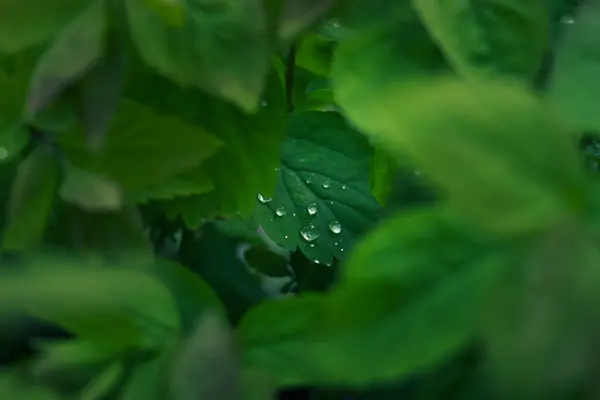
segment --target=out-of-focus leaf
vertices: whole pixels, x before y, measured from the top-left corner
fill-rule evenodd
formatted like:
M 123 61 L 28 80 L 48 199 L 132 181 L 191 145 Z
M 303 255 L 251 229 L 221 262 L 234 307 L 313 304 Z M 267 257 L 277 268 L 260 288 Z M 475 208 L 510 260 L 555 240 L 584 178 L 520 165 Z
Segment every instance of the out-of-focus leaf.
M 120 187 L 114 182 L 98 174 L 92 173 L 69 165 L 66 171 L 65 181 L 61 184 L 60 193 L 62 199 L 87 210 L 95 210 L 99 211 L 106 210 L 116 210 L 121 206 L 122 200 L 122 195 Z
M 6 250 L 24 250 L 39 244 L 45 231 L 54 201 L 56 188 L 58 182 L 59 170 L 58 159 L 44 148 L 39 148 L 29 155 L 20 165 L 10 189 L 10 198 L 8 208 L 8 220 L 3 236 L 2 247 Z
M 284 0 L 284 6 L 278 33 L 283 40 L 289 40 L 296 36 L 325 14 L 326 14 L 338 0 Z
M 42 109 L 52 101 L 67 87 L 85 74 L 102 55 L 104 51 L 107 18 L 104 0 L 92 0 L 87 9 L 70 22 L 47 50 L 43 53 L 34 71 L 29 91 L 26 112 L 30 120 Z
M 303 38 L 296 52 L 295 65 L 305 69 L 317 75 L 328 76 L 330 69 L 336 42 L 316 34 L 311 34 Z
M 259 273 L 272 277 L 282 277 L 289 276 L 290 272 L 288 269 L 288 260 L 280 255 L 273 252 L 265 246 L 253 246 L 244 252 L 244 258 L 248 265 L 254 269 Z
M 182 26 L 175 27 L 168 23 L 147 4 L 147 0 L 126 0 L 126 5 L 131 35 L 138 50 L 146 62 L 162 74 L 184 85 L 192 85 L 233 103 L 247 111 L 255 111 L 260 104 L 261 98 L 269 68 L 270 52 L 267 33 L 267 23 L 261 0 L 220 0 L 209 3 L 185 0 L 186 13 Z
M 115 362 L 102 371 L 99 375 L 86 386 L 81 394 L 83 399 L 101 399 L 106 397 L 117 385 L 125 372 L 125 367 L 123 362 Z

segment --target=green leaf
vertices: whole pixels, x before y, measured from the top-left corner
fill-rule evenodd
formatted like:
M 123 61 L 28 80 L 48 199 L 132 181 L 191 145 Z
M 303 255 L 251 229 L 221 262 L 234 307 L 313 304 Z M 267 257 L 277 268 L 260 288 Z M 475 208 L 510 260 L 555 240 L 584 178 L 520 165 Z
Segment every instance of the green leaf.
M 108 366 L 104 371 L 103 371 L 92 381 L 84 389 L 81 395 L 83 399 L 88 399 L 92 400 L 105 398 L 118 384 L 125 372 L 125 367 L 123 362 L 116 362 Z
M 288 268 L 288 260 L 280 254 L 277 254 L 272 251 L 268 247 L 259 245 L 254 245 L 244 252 L 244 258 L 248 265 L 259 273 L 272 277 L 286 277 L 290 275 L 290 272 Z
M 390 155 L 388 151 L 379 146 L 376 146 L 373 152 L 370 169 L 370 189 L 374 196 L 380 203 L 385 205 L 387 199 L 392 191 L 393 184 L 398 172 L 399 167 L 398 162 L 394 157 Z
M 146 4 L 162 17 L 163 21 L 175 27 L 180 27 L 185 24 L 186 14 L 186 7 L 185 0 L 146 0 Z
M 39 147 L 27 157 L 20 165 L 10 189 L 10 198 L 7 213 L 8 220 L 3 236 L 2 246 L 4 250 L 24 250 L 39 244 L 42 238 L 53 206 L 56 188 L 58 182 L 59 170 L 58 161 L 54 155 Z
M 480 75 L 484 73 L 501 74 L 523 79 L 527 82 L 533 79 L 539 68 L 549 43 L 550 29 L 550 13 L 546 0 L 458 0 L 449 2 L 444 0 L 412 0 L 415 8 L 426 25 L 433 38 L 439 43 L 448 59 L 460 74 L 468 77 Z
M 207 193 L 215 189 L 215 186 L 210 177 L 203 169 L 197 172 L 185 174 L 186 176 L 181 176 L 175 177 L 163 183 L 147 187 L 136 191 L 135 196 L 135 201 L 141 203 L 146 203 L 152 200 L 171 200 L 177 197 L 183 197 L 199 195 Z
M 582 163 L 572 140 L 561 122 L 556 120 L 537 98 L 519 86 L 499 81 L 478 81 L 466 82 L 452 78 L 440 79 L 423 82 L 390 84 L 387 90 L 379 92 L 376 107 L 362 108 L 363 102 L 346 102 L 345 107 L 351 119 L 365 130 L 375 133 L 378 140 L 398 154 L 407 154 L 436 186 L 451 207 L 472 223 L 484 229 L 501 234 L 521 234 L 543 229 L 564 217 L 578 215 L 584 208 L 585 195 Z
M 278 33 L 281 38 L 286 41 L 291 39 L 300 33 L 329 11 L 338 0 L 284 0 L 284 5 Z
M 269 237 L 289 250 L 294 250 L 298 247 L 310 259 L 326 264 L 331 264 L 334 257 L 342 259 L 345 250 L 352 246 L 353 242 L 377 220 L 381 208 L 369 190 L 369 167 L 371 152 L 367 139 L 349 127 L 341 116 L 335 113 L 309 112 L 292 116 L 288 122 L 288 136 L 282 145 L 282 159 L 277 186 L 272 199 L 259 194 L 258 205 L 255 216 Z
M 243 113 L 235 107 L 195 90 L 183 89 L 143 68 L 136 71 L 135 79 L 128 90 L 128 96 L 189 122 L 190 126 L 205 130 L 213 134 L 226 145 L 219 152 L 197 168 L 183 173 L 189 179 L 195 180 L 199 177 L 205 181 L 207 175 L 215 186 L 215 190 L 199 195 L 179 197 L 162 204 L 170 217 L 181 216 L 188 227 L 198 228 L 206 218 L 218 216 L 223 217 L 249 216 L 255 208 L 256 190 L 260 188 L 265 193 L 272 193 L 276 180 L 276 168 L 280 161 L 280 140 L 284 137 L 285 119 L 285 103 L 282 85 L 274 69 L 270 75 L 269 82 L 260 111 L 255 114 L 249 115 Z
M 117 348 L 152 349 L 162 346 L 167 340 L 179 332 L 181 323 L 175 302 L 167 289 L 161 283 L 144 272 L 125 269 L 96 268 L 92 265 L 83 266 L 76 260 L 62 260 L 61 264 L 48 262 L 37 264 L 30 264 L 19 272 L 4 275 L 1 281 L 0 300 L 2 305 L 0 311 L 4 313 L 22 309 L 36 317 L 55 323 L 76 334 L 82 339 Z
M 592 129 L 600 131 L 600 120 L 596 111 L 595 103 L 600 96 L 600 82 L 596 79 L 600 74 L 600 56 L 597 55 L 596 50 L 600 45 L 600 1 L 595 0 L 583 2 L 576 19 L 566 26 L 564 36 L 560 41 L 555 52 L 553 71 L 548 87 L 547 96 L 568 119 L 574 126 L 574 130 L 580 131 Z
M 172 348 L 165 350 L 154 359 L 148 360 L 136 365 L 124 387 L 122 393 L 120 393 L 119 398 L 125 400 L 159 400 L 167 398 L 167 382 L 165 378 L 165 374 L 172 358 Z
M 103 174 L 121 184 L 125 190 L 129 190 L 135 195 L 136 190 L 143 190 L 154 185 L 167 181 L 176 175 L 188 169 L 196 167 L 217 152 L 222 145 L 221 141 L 208 133 L 200 127 L 188 123 L 184 120 L 133 101 L 123 100 L 114 119 L 101 152 L 93 153 L 89 151 L 84 136 L 77 132 L 61 136 L 60 143 L 73 165 L 80 168 Z
M 249 312 L 238 329 L 245 346 L 245 360 L 247 368 L 260 368 L 275 374 L 281 387 L 304 384 L 325 385 L 365 386 L 379 382 L 404 380 L 417 371 L 421 371 L 439 364 L 467 345 L 475 337 L 481 310 L 481 299 L 506 265 L 506 260 L 495 253 L 488 253 L 488 245 L 476 235 L 462 229 L 441 210 L 436 208 L 398 217 L 388 221 L 368 236 L 355 249 L 340 283 L 326 296 L 309 296 L 264 302 Z
M 295 65 L 305 69 L 317 75 L 324 76 L 328 76 L 330 69 L 334 51 L 337 43 L 321 35 L 311 34 L 303 38 L 296 52 Z
M 52 390 L 46 387 L 32 383 L 16 374 L 16 373 L 3 372 L 0 376 L 0 397 L 8 399 L 16 399 L 18 398 L 30 400 L 61 400 L 61 397 Z
M 61 185 L 60 192 L 62 199 L 87 210 L 115 210 L 121 207 L 122 200 L 122 195 L 120 187 L 114 182 L 98 174 L 93 173 L 71 166 L 67 166 L 65 180 Z
M 26 111 L 27 117 L 31 119 L 52 101 L 68 86 L 83 76 L 88 69 L 102 56 L 104 49 L 107 19 L 104 0 L 93 0 L 85 11 L 78 16 L 62 31 L 49 48 L 42 55 L 31 79 Z
M 46 42 L 53 38 L 73 18 L 81 12 L 90 2 L 82 0 L 61 0 L 57 2 L 49 2 L 45 0 L 35 0 L 17 1 L 3 0 L 0 4 L 0 52 L 7 53 L 15 53 L 26 48 Z
M 173 27 L 147 5 L 147 0 L 126 0 L 126 5 L 131 35 L 136 47 L 146 62 L 166 76 L 184 85 L 191 85 L 232 102 L 247 111 L 254 111 L 259 105 L 269 67 L 270 52 L 267 33 L 267 23 L 261 0 L 220 0 L 207 4 L 189 0 L 185 1 L 185 20 L 182 26 Z
M 205 399 L 226 400 L 242 400 L 244 396 L 242 391 L 241 370 L 228 324 L 217 313 L 207 312 L 199 318 L 194 329 L 182 344 L 174 358 L 169 375 L 170 398 L 185 400 Z

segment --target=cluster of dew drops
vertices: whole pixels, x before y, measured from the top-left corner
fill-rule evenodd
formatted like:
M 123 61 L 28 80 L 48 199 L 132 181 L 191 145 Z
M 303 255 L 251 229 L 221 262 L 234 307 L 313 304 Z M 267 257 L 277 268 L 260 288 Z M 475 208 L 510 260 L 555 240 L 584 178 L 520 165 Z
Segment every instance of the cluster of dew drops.
M 320 237 L 320 233 L 313 223 L 310 224 L 302 228 L 299 233 L 303 240 L 308 243 L 310 247 L 315 247 L 316 240 Z M 328 223 L 328 228 L 333 235 L 339 235 L 342 231 L 342 224 L 337 220 L 333 220 Z M 318 209 L 317 204 L 313 202 L 307 205 L 306 211 L 309 216 L 316 216 L 318 213 Z M 286 216 L 287 212 L 283 206 L 276 207 L 275 214 L 276 218 L 282 218 Z M 272 201 L 271 197 L 267 197 L 260 193 L 257 193 L 257 200 L 262 204 L 266 204 Z M 323 189 L 327 189 L 331 186 L 331 182 L 327 180 L 322 185 Z M 340 241 L 335 241 L 333 245 L 337 246 L 342 242 Z M 308 184 L 312 183 L 310 178 L 305 181 Z M 342 190 L 346 190 L 347 186 L 342 184 Z M 344 248 L 340 248 L 340 252 L 344 252 Z M 315 260 L 315 263 L 320 263 L 319 260 Z M 287 234 L 284 239 L 288 239 Z M 295 212 L 292 216 L 296 216 Z

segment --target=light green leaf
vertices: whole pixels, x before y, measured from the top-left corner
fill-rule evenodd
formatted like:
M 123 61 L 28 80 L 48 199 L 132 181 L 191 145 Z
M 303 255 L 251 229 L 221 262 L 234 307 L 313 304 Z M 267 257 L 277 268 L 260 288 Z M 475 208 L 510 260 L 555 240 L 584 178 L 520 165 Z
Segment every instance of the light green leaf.
M 223 320 L 219 314 L 206 311 L 199 319 L 194 329 L 182 344 L 174 358 L 169 375 L 169 398 L 184 400 L 206 399 L 223 400 L 240 400 L 244 398 L 242 390 L 241 371 L 238 358 L 234 348 L 231 332 L 227 322 Z
M 461 75 L 468 76 L 479 76 L 483 73 L 501 74 L 523 79 L 528 82 L 535 77 L 549 43 L 550 27 L 550 12 L 546 0 L 412 0 L 415 8 L 426 25 L 433 38 L 440 44 L 446 56 Z
M 22 309 L 36 317 L 55 323 L 87 340 L 117 348 L 151 349 L 159 347 L 179 332 L 181 323 L 177 307 L 170 293 L 161 283 L 144 272 L 126 269 L 96 268 L 92 265 L 83 266 L 76 260 L 62 260 L 62 263 L 29 264 L 24 270 L 2 276 L 0 295 L 0 311 L 4 313 Z
M 68 25 L 64 29 L 51 45 L 42 55 L 34 71 L 29 90 L 26 112 L 27 117 L 31 119 L 42 109 L 55 99 L 66 87 L 82 77 L 89 68 L 103 55 L 106 30 L 107 26 L 106 6 L 103 0 L 93 0 L 86 10 L 79 15 Z
M 233 103 L 247 111 L 254 111 L 259 106 L 269 67 L 270 52 L 267 33 L 267 23 L 261 0 L 220 0 L 206 4 L 198 1 L 185 0 L 185 20 L 182 26 L 173 27 L 147 5 L 147 0 L 126 0 L 126 5 L 131 35 L 136 47 L 146 62 L 162 74 L 184 85 L 197 87 Z
M 146 203 L 153 200 L 172 200 L 172 198 L 199 195 L 207 193 L 215 189 L 215 185 L 211 180 L 209 175 L 203 170 L 200 170 L 196 173 L 188 173 L 189 176 L 180 176 L 172 178 L 165 182 L 136 191 L 135 196 L 135 201 L 141 203 Z
M 313 34 L 304 36 L 296 52 L 295 65 L 305 69 L 317 75 L 324 76 L 328 76 L 329 74 L 334 51 L 337 43 L 333 40 L 327 38 L 321 35 Z
M 3 236 L 2 246 L 4 250 L 11 250 L 15 251 L 24 250 L 39 244 L 43 236 L 53 205 L 59 174 L 59 167 L 57 158 L 46 149 L 38 148 L 27 157 L 20 165 L 10 189 L 10 198 L 7 213 L 8 220 Z
M 39 400 L 61 400 L 61 397 L 52 390 L 50 388 L 34 384 L 19 376 L 17 373 L 3 372 L 0 376 L 0 397 L 6 399 L 16 399 Z
M 89 151 L 84 136 L 77 131 L 60 137 L 61 146 L 74 166 L 104 175 L 115 180 L 135 196 L 135 192 L 167 181 L 183 171 L 196 167 L 213 155 L 221 148 L 222 142 L 207 132 L 202 127 L 191 124 L 177 117 L 130 100 L 123 100 L 114 118 L 103 147 L 99 153 Z
M 366 138 L 348 126 L 338 113 L 309 112 L 293 115 L 288 122 L 288 136 L 282 145 L 282 159 L 277 186 L 272 199 L 260 193 L 257 200 L 258 206 L 255 217 L 270 238 L 287 249 L 294 250 L 298 247 L 310 259 L 326 264 L 331 264 L 334 257 L 343 259 L 344 251 L 351 247 L 356 238 L 369 228 L 378 218 L 380 206 L 369 191 L 369 168 L 371 149 Z
M 543 229 L 563 217 L 578 215 L 584 207 L 585 187 L 582 164 L 575 145 L 564 126 L 530 93 L 518 86 L 499 81 L 478 81 L 466 82 L 451 78 L 422 82 L 389 84 L 386 90 L 378 92 L 377 107 L 362 108 L 369 99 L 344 102 L 346 113 L 360 128 L 376 134 L 376 138 L 398 154 L 407 154 L 436 186 L 451 207 L 472 223 L 484 229 L 501 234 L 520 234 Z
M 346 271 L 339 284 L 327 295 L 266 301 L 248 313 L 238 329 L 244 344 L 246 367 L 266 370 L 275 375 L 281 387 L 307 384 L 327 385 L 365 386 L 379 382 L 407 379 L 416 371 L 437 365 L 459 351 L 474 338 L 481 309 L 480 299 L 506 265 L 504 258 L 486 252 L 489 248 L 476 236 L 459 228 L 439 209 L 430 209 L 419 213 L 395 218 L 382 225 L 357 246 L 346 267 Z M 435 252 L 431 251 L 432 246 L 437 246 Z
M 0 52 L 9 53 L 15 53 L 26 48 L 49 41 L 56 34 L 88 5 L 89 1 L 81 0 L 62 0 L 50 2 L 46 0 L 25 0 L 21 1 L 3 0 L 0 3 Z
M 388 151 L 380 146 L 376 146 L 374 149 L 370 167 L 370 189 L 374 196 L 379 202 L 381 204 L 385 205 L 387 199 L 392 191 L 392 187 L 395 179 L 396 179 L 399 168 L 399 163 Z
M 600 46 L 600 1 L 596 0 L 583 2 L 578 14 L 571 24 L 566 25 L 564 36 L 560 41 L 556 49 L 553 70 L 548 87 L 547 96 L 568 119 L 574 126 L 574 130 L 581 131 L 591 129 L 600 131 L 600 120 L 596 105 L 600 95 L 600 82 L 597 78 L 600 74 L 600 55 L 597 54 L 597 50 Z
M 122 200 L 122 195 L 120 187 L 115 182 L 100 175 L 83 170 L 72 166 L 68 166 L 65 172 L 65 181 L 61 184 L 60 193 L 62 199 L 87 210 L 116 210 L 121 206 Z
M 187 10 L 186 9 L 185 0 L 146 0 L 146 4 L 162 17 L 165 22 L 175 27 L 180 27 L 185 24 L 186 14 Z

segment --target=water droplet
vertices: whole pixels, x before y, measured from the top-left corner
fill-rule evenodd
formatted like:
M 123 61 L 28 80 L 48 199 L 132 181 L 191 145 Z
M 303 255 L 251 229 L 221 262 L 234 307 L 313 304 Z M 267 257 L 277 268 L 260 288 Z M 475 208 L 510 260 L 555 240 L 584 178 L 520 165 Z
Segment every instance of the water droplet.
M 329 181 L 325 181 L 322 186 L 326 189 L 330 187 L 330 183 Z
M 344 252 L 344 248 L 340 248 L 340 251 L 343 252 Z
M 286 215 L 286 211 L 284 207 L 278 207 L 275 212 L 277 216 L 278 217 L 282 217 Z
M 334 242 L 334 246 L 338 246 L 340 244 L 338 242 Z
M 257 198 L 260 203 L 265 204 L 269 203 L 272 199 L 268 197 L 266 197 L 259 192 L 257 195 Z
M 345 190 L 346 190 L 347 186 L 346 185 L 342 185 L 342 189 Z
M 310 243 L 310 247 L 313 248 L 315 247 L 315 244 L 314 243 Z
M 327 263 L 325 264 L 327 267 L 331 267 L 333 265 L 331 263 Z
M 296 213 L 293 213 L 292 216 L 295 217 L 296 217 Z
M 314 216 L 318 212 L 316 203 L 312 203 L 307 207 L 307 211 L 309 215 Z
M 274 168 L 275 171 L 279 171 L 279 168 L 277 167 Z
M 567 24 L 569 25 L 574 23 L 575 21 L 573 17 L 571 16 L 564 16 L 561 20 L 561 21 L 563 24 Z
M 266 107 L 268 104 L 268 102 L 264 100 L 261 102 L 261 106 L 264 107 Z
M 320 261 L 319 260 L 315 260 L 314 263 L 316 264 L 320 264 Z
M 311 184 L 312 182 L 313 176 L 311 173 L 306 179 L 306 181 L 305 179 L 306 184 Z
M 317 239 L 320 235 L 318 231 L 314 225 L 310 224 L 301 229 L 300 233 L 303 239 L 309 242 L 311 242 Z
M 0 159 L 6 159 L 8 156 L 8 152 L 5 147 L 0 147 Z
M 330 231 L 335 234 L 339 234 L 341 232 L 342 228 L 342 227 L 339 221 L 335 220 L 332 221 L 328 224 Z
M 287 239 L 288 239 L 288 235 L 285 235 L 284 238 Z

